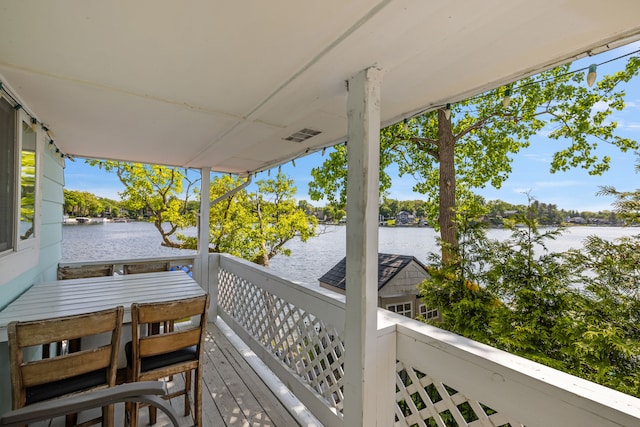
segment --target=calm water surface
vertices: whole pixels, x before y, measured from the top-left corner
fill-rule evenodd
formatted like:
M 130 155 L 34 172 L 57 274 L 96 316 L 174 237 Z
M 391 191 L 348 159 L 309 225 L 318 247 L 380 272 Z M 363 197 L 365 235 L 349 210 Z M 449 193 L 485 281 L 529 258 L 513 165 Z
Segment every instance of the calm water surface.
M 131 223 L 109 223 L 94 225 L 64 225 L 63 230 L 63 262 L 109 259 L 143 258 L 192 254 L 196 252 L 162 247 L 161 238 L 154 226 L 149 223 L 133 222 Z M 292 250 L 292 255 L 288 257 L 280 255 L 271 260 L 271 269 L 291 280 L 316 285 L 319 278 L 346 255 L 346 226 L 327 226 L 320 228 L 321 234 L 304 244 L 297 239 L 288 242 L 287 247 Z M 436 234 L 432 228 L 396 228 L 380 227 L 379 232 L 379 252 L 414 256 L 424 263 L 429 252 L 437 252 Z M 595 235 L 611 240 L 619 237 L 640 234 L 640 228 L 607 227 L 571 227 L 558 240 L 548 242 L 549 250 L 555 252 L 565 251 L 571 248 L 581 248 L 587 235 Z M 493 229 L 488 232 L 489 237 L 500 240 L 510 236 L 509 230 Z M 196 230 L 188 230 L 183 234 L 194 235 Z

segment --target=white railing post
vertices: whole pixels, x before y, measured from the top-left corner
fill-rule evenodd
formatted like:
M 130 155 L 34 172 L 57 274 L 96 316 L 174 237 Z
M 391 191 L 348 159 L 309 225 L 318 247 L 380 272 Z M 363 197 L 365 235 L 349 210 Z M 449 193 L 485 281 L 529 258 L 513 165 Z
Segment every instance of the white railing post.
M 209 257 L 208 290 L 210 297 L 210 302 L 209 317 L 210 321 L 214 321 L 218 315 L 219 287 L 220 256 L 220 254 L 215 253 L 209 255 Z
M 380 98 L 381 70 L 368 67 L 349 80 L 347 108 L 348 125 L 347 228 L 346 257 L 346 297 L 344 415 L 344 426 L 373 426 L 377 424 L 376 413 L 377 374 L 376 369 L 377 314 L 378 228 L 379 166 Z
M 201 170 L 201 191 L 200 212 L 198 226 L 198 249 L 199 267 L 197 273 L 200 285 L 206 290 L 209 291 L 209 229 L 210 201 L 210 168 L 204 167 Z M 213 300 L 211 305 L 213 306 Z
M 395 323 L 388 321 L 385 317 L 387 311 L 382 309 L 378 309 L 378 332 L 376 345 L 377 365 L 376 370 L 377 374 L 376 419 L 378 426 L 390 426 L 394 424 L 396 387 L 397 333 Z

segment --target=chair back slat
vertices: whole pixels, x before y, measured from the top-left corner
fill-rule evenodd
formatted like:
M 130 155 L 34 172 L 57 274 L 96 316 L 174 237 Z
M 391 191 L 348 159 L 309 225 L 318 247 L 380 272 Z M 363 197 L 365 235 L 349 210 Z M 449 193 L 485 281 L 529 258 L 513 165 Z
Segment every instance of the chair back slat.
M 113 264 L 105 264 L 103 265 L 70 266 L 59 266 L 58 269 L 57 276 L 58 280 L 96 277 L 113 276 L 114 272 Z
M 200 344 L 200 328 L 190 330 L 158 335 L 154 335 L 142 338 L 140 338 L 140 342 L 139 353 L 142 358 L 170 352 L 195 345 Z
M 30 387 L 69 378 L 109 367 L 111 363 L 111 355 L 112 351 L 110 346 L 89 350 L 82 351 L 63 356 L 45 359 L 25 364 L 22 369 L 25 387 Z
M 184 319 L 189 317 L 202 315 L 205 302 L 204 297 L 201 298 L 195 298 L 162 302 L 155 303 L 135 304 L 137 312 L 137 320 L 139 324 L 150 323 L 155 323 L 172 320 Z
M 169 271 L 171 266 L 169 261 L 162 261 L 158 262 L 143 262 L 128 264 L 123 265 L 123 274 L 134 274 L 154 272 Z
M 114 314 L 113 310 L 101 311 L 103 312 L 90 313 L 74 316 L 42 320 L 38 320 L 21 324 L 18 330 L 16 331 L 17 343 L 20 347 L 25 347 L 37 345 L 42 345 L 60 341 L 80 338 L 99 334 L 114 331 L 117 325 L 118 320 Z

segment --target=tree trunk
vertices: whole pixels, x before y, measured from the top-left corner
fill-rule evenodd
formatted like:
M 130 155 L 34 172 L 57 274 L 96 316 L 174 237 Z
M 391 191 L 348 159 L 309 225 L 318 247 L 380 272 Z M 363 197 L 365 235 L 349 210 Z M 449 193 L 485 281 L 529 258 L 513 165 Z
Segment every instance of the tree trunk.
M 254 259 L 254 263 L 261 265 L 265 267 L 269 267 L 269 260 L 268 251 L 266 247 L 264 240 L 261 244 L 261 249 Z M 260 234 L 263 235 L 263 220 L 261 208 L 261 200 L 259 197 L 256 202 L 256 207 L 257 223 L 260 230 Z
M 175 230 L 173 228 L 171 232 L 168 233 L 163 230 L 162 225 L 162 224 L 160 220 L 156 219 L 154 222 L 154 225 L 159 232 L 160 232 L 163 242 L 161 245 L 166 247 L 175 248 L 182 248 L 182 245 L 172 241 L 168 237 L 173 234 Z M 159 216 L 155 217 L 159 219 Z
M 263 244 L 263 248 L 260 252 L 256 257 L 254 261 L 257 264 L 265 267 L 269 267 L 270 266 L 269 257 L 267 253 L 266 246 L 265 248 Z
M 439 191 L 440 195 L 439 214 L 438 222 L 440 227 L 442 250 L 442 258 L 443 266 L 452 264 L 457 257 L 458 241 L 457 225 L 455 219 L 456 187 L 454 157 L 455 140 L 452 129 L 451 120 L 446 118 L 444 109 L 439 109 L 438 114 L 439 168 Z

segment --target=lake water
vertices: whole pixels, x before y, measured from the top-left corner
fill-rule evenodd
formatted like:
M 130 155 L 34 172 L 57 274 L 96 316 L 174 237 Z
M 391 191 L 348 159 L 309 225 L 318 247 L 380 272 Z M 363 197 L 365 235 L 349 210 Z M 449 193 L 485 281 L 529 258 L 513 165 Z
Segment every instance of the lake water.
M 109 223 L 93 225 L 63 225 L 63 262 L 159 257 L 194 254 L 196 252 L 163 247 L 159 233 L 152 224 L 141 222 Z M 283 276 L 294 281 L 316 285 L 319 278 L 346 255 L 346 226 L 320 226 L 321 234 L 305 243 L 295 239 L 286 244 L 293 251 L 290 257 L 279 255 L 271 260 L 271 269 Z M 436 240 L 437 233 L 432 228 L 404 228 L 383 227 L 379 229 L 379 252 L 414 256 L 419 260 L 425 263 L 428 252 L 439 252 Z M 571 227 L 557 240 L 548 242 L 549 250 L 555 252 L 582 247 L 584 239 L 590 235 L 596 235 L 611 240 L 619 237 L 640 234 L 639 228 L 606 227 Z M 501 240 L 510 236 L 510 231 L 502 229 L 491 229 L 488 233 L 490 238 Z M 195 235 L 195 228 L 183 233 L 189 235 Z

